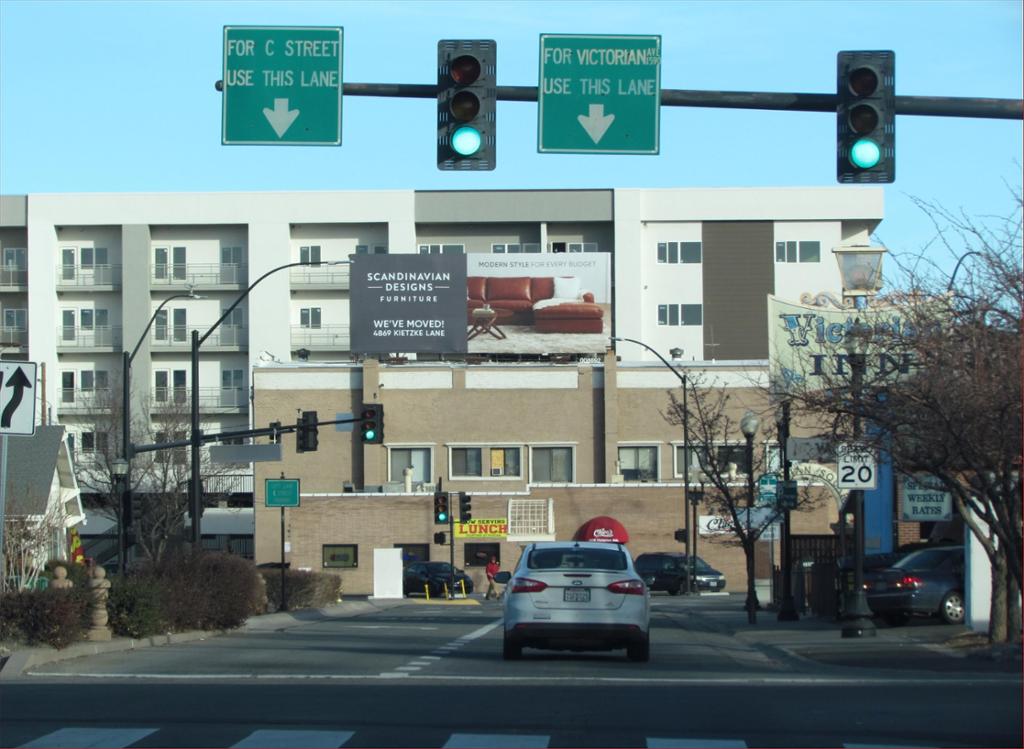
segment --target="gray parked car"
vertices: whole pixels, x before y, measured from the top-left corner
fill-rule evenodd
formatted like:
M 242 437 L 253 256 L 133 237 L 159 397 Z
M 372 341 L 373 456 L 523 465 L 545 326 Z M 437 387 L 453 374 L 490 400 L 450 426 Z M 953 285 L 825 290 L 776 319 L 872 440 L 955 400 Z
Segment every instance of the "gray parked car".
M 905 624 L 913 616 L 937 616 L 950 625 L 963 623 L 965 616 L 964 591 L 964 546 L 937 546 L 914 551 L 905 555 L 889 566 L 865 572 L 865 586 L 868 604 L 874 613 L 893 625 Z

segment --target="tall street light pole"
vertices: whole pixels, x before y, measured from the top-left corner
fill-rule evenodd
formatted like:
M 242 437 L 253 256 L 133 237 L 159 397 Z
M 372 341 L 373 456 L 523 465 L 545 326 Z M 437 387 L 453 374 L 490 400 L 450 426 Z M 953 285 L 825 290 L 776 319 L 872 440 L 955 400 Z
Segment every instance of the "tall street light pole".
M 746 531 L 750 534 L 750 512 L 754 504 L 753 441 L 759 426 L 759 418 L 752 412 L 748 410 L 740 420 L 740 429 L 744 436 L 746 444 L 746 452 L 748 495 Z M 748 562 L 748 590 L 746 604 L 749 624 L 756 624 L 756 593 L 753 589 L 754 559 L 753 554 Z
M 124 519 L 131 503 L 131 483 L 130 474 L 131 464 L 134 454 L 130 433 L 131 423 L 131 396 L 130 379 L 131 365 L 159 314 L 169 302 L 178 299 L 203 299 L 204 297 L 196 295 L 190 287 L 188 293 L 172 295 L 163 300 L 151 316 L 132 351 L 123 351 L 122 374 L 122 450 L 121 457 L 112 462 L 112 469 L 119 482 L 119 499 L 120 509 L 117 526 L 118 538 L 118 568 L 121 575 L 125 573 L 127 550 L 127 537 Z
M 683 516 L 684 527 L 688 526 L 687 517 L 687 503 L 689 491 L 689 468 L 690 458 L 688 422 L 689 418 L 688 407 L 688 382 L 686 373 L 678 370 L 671 364 L 656 350 L 639 340 L 622 337 L 612 337 L 611 341 L 625 341 L 641 346 L 652 353 L 679 378 L 683 392 L 683 449 L 684 453 L 683 468 L 684 487 Z M 680 348 L 673 348 L 670 352 L 671 357 L 678 359 L 682 357 L 684 351 Z M 685 584 L 686 592 L 690 592 L 690 575 L 686 575 L 687 579 Z M 688 557 L 692 557 L 692 554 L 688 553 Z M 696 534 L 695 527 L 692 532 Z M 691 569 L 693 563 L 691 558 Z
M 795 621 L 799 619 L 792 592 L 792 554 L 791 509 L 787 501 L 784 508 L 784 532 L 782 544 L 782 594 L 780 608 L 776 618 L 780 621 Z M 781 402 L 781 413 L 777 422 L 780 447 L 780 454 L 783 471 L 783 492 L 788 488 L 790 480 L 790 463 L 788 453 L 788 442 L 790 430 L 790 402 L 787 398 Z
M 202 488 L 200 481 L 200 448 L 202 444 L 202 433 L 200 428 L 199 411 L 199 347 L 212 334 L 259 283 L 272 274 L 288 268 L 306 266 L 323 266 L 346 265 L 351 261 L 301 261 L 281 265 L 266 272 L 249 285 L 224 312 L 220 318 L 201 336 L 196 328 L 191 331 L 191 420 L 190 453 L 189 512 L 191 516 L 191 539 L 194 550 L 199 551 L 201 547 Z

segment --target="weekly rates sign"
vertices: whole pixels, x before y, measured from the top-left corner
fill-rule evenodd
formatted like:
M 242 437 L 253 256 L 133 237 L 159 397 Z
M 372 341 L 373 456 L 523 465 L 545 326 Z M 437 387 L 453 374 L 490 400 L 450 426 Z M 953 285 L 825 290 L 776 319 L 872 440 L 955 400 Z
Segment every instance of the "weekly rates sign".
M 659 147 L 661 36 L 603 35 L 590 36 L 543 34 L 540 38 L 540 78 L 538 87 L 539 153 L 658 154 Z
M 229 145 L 341 145 L 343 31 L 342 27 L 279 27 L 225 26 L 224 31 L 224 57 L 222 123 L 222 144 Z

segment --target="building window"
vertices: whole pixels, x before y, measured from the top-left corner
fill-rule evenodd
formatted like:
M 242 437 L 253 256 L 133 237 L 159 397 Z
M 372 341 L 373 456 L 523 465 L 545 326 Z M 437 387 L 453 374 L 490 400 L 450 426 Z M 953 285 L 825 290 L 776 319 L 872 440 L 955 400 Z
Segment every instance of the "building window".
M 702 326 L 702 304 L 683 304 L 679 305 L 671 304 L 669 305 L 658 305 L 658 325 L 669 326 Z
M 727 473 L 729 464 L 735 464 L 737 475 L 747 475 L 750 471 L 745 444 L 729 444 L 727 445 L 718 445 L 711 447 L 715 451 L 714 463 L 723 474 Z M 712 460 L 705 447 L 696 447 L 691 445 L 689 449 L 689 458 L 690 480 L 694 481 L 694 473 L 702 468 L 702 462 L 706 472 L 710 473 L 712 469 Z M 684 448 L 680 445 L 676 445 L 676 476 L 680 478 L 683 474 L 684 458 Z
M 465 254 L 465 246 L 462 244 L 420 244 L 418 247 L 419 254 Z
M 786 241 L 784 242 L 776 242 L 776 262 L 797 263 L 816 263 L 820 262 L 820 241 Z
M 573 479 L 573 452 L 571 447 L 531 447 L 531 480 L 535 482 L 564 483 L 571 483 Z
M 451 448 L 451 476 L 456 477 L 521 477 L 520 466 L 520 447 L 490 447 L 488 448 Z
M 431 449 L 427 447 L 412 447 L 408 448 L 389 448 L 389 480 L 395 482 L 404 480 L 404 468 L 409 467 L 413 468 L 412 480 L 414 484 L 423 483 L 431 483 Z
M 393 548 L 401 549 L 401 557 L 403 565 L 419 562 L 429 561 L 429 545 L 421 543 L 394 543 Z
M 321 262 L 321 247 L 318 245 L 312 245 L 308 246 L 300 246 L 300 262 L 307 263 L 317 263 Z
M 321 308 L 300 308 L 300 327 L 310 329 L 317 329 L 321 328 Z
M 15 330 L 22 330 L 26 329 L 27 323 L 27 309 L 4 308 L 4 327 Z
M 656 481 L 658 476 L 658 450 L 656 446 L 643 446 L 639 447 L 618 447 L 619 471 L 627 481 Z
M 324 568 L 353 568 L 358 567 L 358 546 L 355 544 L 324 544 L 322 547 L 322 563 Z
M 599 252 L 598 244 L 593 242 L 583 242 L 581 243 L 568 243 L 568 252 L 572 253 L 589 252 Z
M 378 245 L 374 245 L 372 246 L 364 244 L 357 244 L 355 248 L 357 255 L 367 255 L 371 254 L 376 255 L 383 255 L 388 254 L 386 246 Z
M 702 257 L 702 242 L 658 242 L 657 247 L 657 263 L 669 264 L 681 263 L 688 264 L 700 264 Z
M 500 565 L 500 542 L 470 543 L 464 543 L 464 560 L 463 564 L 465 568 L 476 567 L 485 567 L 489 562 L 492 556 L 496 558 Z
M 109 443 L 109 434 L 106 432 L 98 432 L 89 431 L 81 433 L 81 449 L 82 453 L 86 453 L 93 454 L 97 453 L 102 454 L 106 454 Z

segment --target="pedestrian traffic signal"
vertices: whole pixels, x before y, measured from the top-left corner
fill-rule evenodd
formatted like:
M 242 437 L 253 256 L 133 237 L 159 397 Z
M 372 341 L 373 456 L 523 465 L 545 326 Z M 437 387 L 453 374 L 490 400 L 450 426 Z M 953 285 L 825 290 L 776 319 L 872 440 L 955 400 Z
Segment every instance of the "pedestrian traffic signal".
M 894 51 L 844 51 L 837 54 L 837 180 L 841 183 L 892 183 L 895 177 L 895 120 Z
M 271 443 L 276 444 L 280 442 L 282 423 L 281 421 L 274 421 L 269 424 L 269 428 L 273 430 L 272 434 L 270 436 Z
M 303 411 L 296 425 L 297 453 L 317 451 L 318 446 L 318 416 L 316 411 Z
M 134 492 L 129 489 L 126 493 L 128 501 L 125 503 L 124 508 L 126 515 L 124 522 L 125 527 L 140 525 L 143 515 L 145 494 L 141 492 Z
M 439 545 L 445 545 L 446 541 L 446 534 L 443 532 L 435 532 L 433 536 L 434 544 Z
M 361 440 L 363 444 L 382 444 L 384 436 L 384 409 L 383 404 L 363 404 L 360 413 L 360 424 Z
M 472 505 L 471 503 L 472 497 L 464 492 L 459 492 L 460 517 L 460 522 L 465 523 L 472 520 Z
M 496 42 L 492 40 L 439 40 L 437 51 L 437 165 L 440 170 L 494 170 L 496 161 Z
M 434 493 L 434 523 L 447 525 L 449 522 L 449 496 L 447 492 L 439 491 Z

